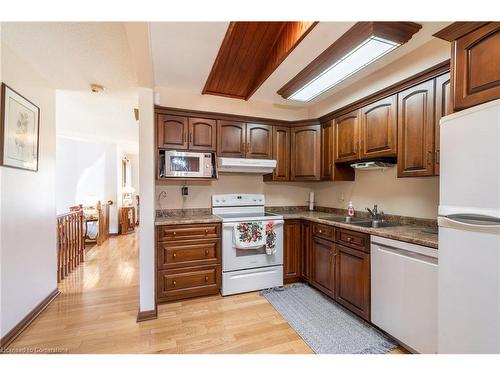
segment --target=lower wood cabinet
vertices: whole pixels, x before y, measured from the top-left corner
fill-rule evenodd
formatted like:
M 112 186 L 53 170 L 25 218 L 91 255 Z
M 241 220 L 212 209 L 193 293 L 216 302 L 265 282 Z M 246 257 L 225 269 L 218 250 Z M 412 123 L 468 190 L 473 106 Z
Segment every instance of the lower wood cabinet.
M 134 232 L 135 226 L 136 217 L 135 214 L 135 208 L 133 207 L 121 207 L 120 210 L 120 233 L 123 234 Z
M 284 224 L 284 250 L 283 269 L 284 283 L 296 282 L 300 280 L 301 274 L 301 220 L 286 220 Z
M 370 235 L 368 234 L 324 224 L 314 223 L 307 220 L 285 220 L 284 233 L 284 283 L 296 282 L 301 280 L 305 281 L 359 316 L 370 321 Z
M 220 236 L 221 230 L 220 223 L 208 224 L 165 225 L 157 227 L 156 264 L 156 303 L 168 302 L 186 298 L 215 294 L 219 293 L 221 285 L 221 240 Z
M 365 252 L 337 244 L 336 247 L 336 278 L 335 282 L 336 298 L 337 301 L 366 320 L 370 320 L 370 255 Z

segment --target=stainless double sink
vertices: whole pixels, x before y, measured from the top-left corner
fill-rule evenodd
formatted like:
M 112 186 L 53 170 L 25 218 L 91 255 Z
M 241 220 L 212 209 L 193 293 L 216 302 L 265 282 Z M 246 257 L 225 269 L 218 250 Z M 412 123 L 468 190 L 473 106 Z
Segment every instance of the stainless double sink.
M 355 218 L 340 216 L 332 216 L 328 217 L 321 217 L 318 219 L 339 223 L 344 223 L 362 227 L 373 228 L 389 227 L 398 225 L 397 223 L 393 223 L 381 220 L 374 220 L 366 218 Z

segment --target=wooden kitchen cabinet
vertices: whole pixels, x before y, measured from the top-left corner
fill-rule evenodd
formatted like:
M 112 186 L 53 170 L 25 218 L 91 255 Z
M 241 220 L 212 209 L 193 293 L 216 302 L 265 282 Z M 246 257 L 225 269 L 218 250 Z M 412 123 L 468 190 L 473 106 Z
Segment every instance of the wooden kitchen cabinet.
M 321 177 L 321 125 L 305 125 L 307 126 L 291 127 L 291 181 L 318 181 Z
M 334 121 L 330 121 L 321 125 L 321 180 L 340 181 L 354 181 L 355 176 L 354 171 L 350 166 L 334 163 Z
M 306 281 L 310 281 L 311 271 L 311 262 L 312 258 L 311 249 L 311 223 L 305 220 L 301 222 L 301 277 Z
M 313 235 L 311 243 L 312 260 L 311 279 L 311 284 L 332 298 L 335 298 L 335 245 L 333 242 L 319 238 Z
M 189 150 L 198 151 L 202 151 L 215 152 L 217 147 L 217 129 L 216 120 L 211 119 L 195 118 L 189 118 L 188 121 L 189 144 L 188 146 Z
M 440 76 L 435 79 L 435 128 L 434 137 L 435 135 L 434 144 L 434 175 L 439 175 L 440 171 L 440 122 L 441 118 L 450 114 L 453 113 L 450 86 L 450 72 Z
M 156 302 L 161 303 L 199 296 L 218 294 L 221 286 L 221 224 L 217 223 L 201 224 L 164 225 L 156 227 Z
M 434 175 L 434 80 L 430 80 L 403 91 L 398 94 L 398 177 L 411 177 L 430 176 Z
M 335 119 L 335 127 L 334 131 L 335 135 L 335 140 L 334 144 L 335 152 L 334 163 L 340 163 L 354 161 L 358 160 L 360 157 L 359 142 L 360 120 L 360 110 L 356 110 Z
M 300 267 L 301 263 L 300 261 L 301 255 L 301 220 L 285 220 L 284 227 L 284 239 L 283 270 L 284 283 L 290 283 L 300 281 L 301 271 Z
M 217 151 L 218 156 L 225 157 L 239 157 L 244 158 L 246 150 L 246 124 L 242 122 L 219 120 L 221 121 L 217 121 L 217 130 L 218 134 L 217 141 L 218 142 Z
M 157 114 L 156 118 L 157 132 L 157 143 L 159 148 L 182 150 L 188 150 L 188 118 L 186 117 L 161 114 Z
M 272 135 L 272 145 L 273 143 L 272 159 L 276 160 L 277 164 L 272 174 L 263 176 L 265 180 L 282 181 L 290 181 L 290 127 L 273 126 Z
M 360 142 L 361 148 L 360 159 L 368 159 L 382 157 L 397 157 L 397 94 L 392 96 L 379 100 L 362 108 L 361 112 L 360 133 Z
M 337 252 L 336 261 L 335 286 L 337 301 L 358 315 L 369 321 L 370 319 L 370 255 L 365 252 L 337 244 L 336 247 Z
M 246 158 L 253 158 L 272 159 L 273 146 L 272 137 L 273 133 L 272 126 L 268 125 L 246 123 Z
M 451 73 L 452 77 L 451 83 L 453 95 L 453 104 L 454 110 L 460 110 L 500 98 L 500 22 L 490 22 L 481 27 L 454 40 L 451 47 L 452 55 Z

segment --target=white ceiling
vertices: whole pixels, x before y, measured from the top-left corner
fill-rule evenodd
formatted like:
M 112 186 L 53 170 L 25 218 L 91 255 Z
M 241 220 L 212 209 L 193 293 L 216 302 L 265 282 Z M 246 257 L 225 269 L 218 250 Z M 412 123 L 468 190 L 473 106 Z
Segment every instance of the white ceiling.
M 128 90 L 136 87 L 136 79 L 127 38 L 123 24 L 118 22 L 17 22 L 15 23 L 2 23 L 2 44 L 16 52 L 24 60 L 33 62 L 34 68 L 47 78 L 54 88 L 72 90 L 89 90 L 90 83 L 97 83 L 102 85 L 108 90 Z
M 227 29 L 228 22 L 177 22 L 173 23 L 150 23 L 152 56 L 155 86 L 192 90 L 201 93 Z M 304 106 L 309 107 L 373 73 L 385 68 L 389 64 L 427 43 L 433 38 L 432 34 L 446 26 L 450 22 L 418 22 L 424 26 L 409 42 L 385 56 L 308 103 L 295 102 L 281 98 L 276 92 L 352 26 L 355 22 L 320 22 L 303 40 L 263 84 L 250 99 L 250 101 L 266 102 L 283 107 L 288 106 Z

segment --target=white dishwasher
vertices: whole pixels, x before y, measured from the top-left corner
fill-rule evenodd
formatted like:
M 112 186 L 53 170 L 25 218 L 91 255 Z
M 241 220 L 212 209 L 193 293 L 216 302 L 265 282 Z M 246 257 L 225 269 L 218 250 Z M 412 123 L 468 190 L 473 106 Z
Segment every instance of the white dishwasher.
M 438 268 L 437 249 L 412 244 L 400 241 L 375 236 L 371 236 L 371 319 L 373 323 L 411 349 L 419 353 L 437 353 L 437 324 Z

